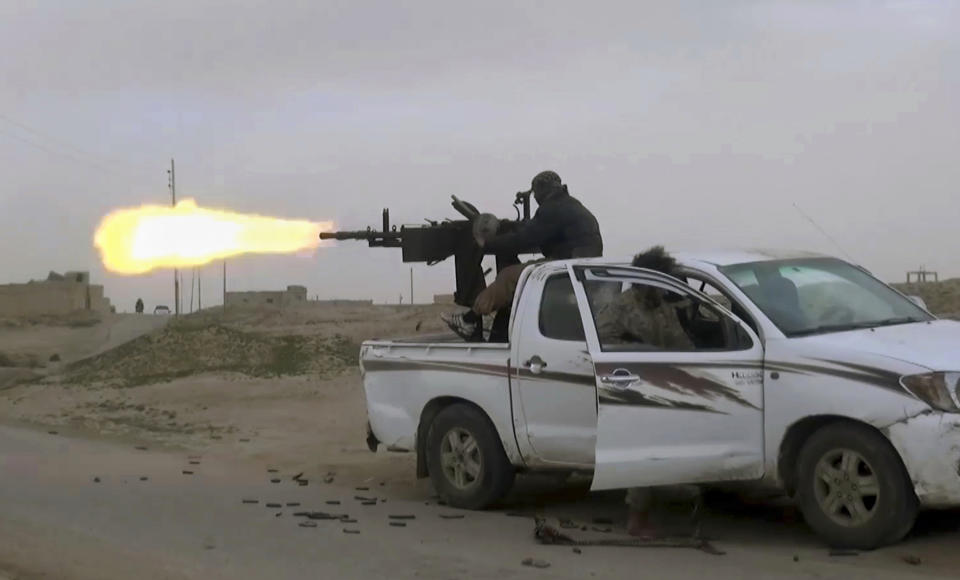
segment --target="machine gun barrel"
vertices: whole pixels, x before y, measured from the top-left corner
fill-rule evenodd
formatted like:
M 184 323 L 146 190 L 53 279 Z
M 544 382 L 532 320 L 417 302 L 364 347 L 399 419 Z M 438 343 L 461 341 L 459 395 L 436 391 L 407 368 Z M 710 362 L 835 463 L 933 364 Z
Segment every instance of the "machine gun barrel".
M 382 215 L 382 231 L 377 231 L 370 228 L 366 230 L 327 232 L 321 232 L 319 236 L 321 240 L 363 240 L 367 241 L 370 247 L 403 247 L 403 236 L 402 229 L 399 233 L 395 228 L 391 230 L 390 224 L 389 209 L 384 209 Z
M 364 240 L 369 242 L 371 246 L 394 247 L 400 247 L 402 239 L 402 233 L 397 231 L 391 231 L 385 232 L 368 229 L 369 230 L 347 231 L 325 232 L 320 233 L 320 240 Z

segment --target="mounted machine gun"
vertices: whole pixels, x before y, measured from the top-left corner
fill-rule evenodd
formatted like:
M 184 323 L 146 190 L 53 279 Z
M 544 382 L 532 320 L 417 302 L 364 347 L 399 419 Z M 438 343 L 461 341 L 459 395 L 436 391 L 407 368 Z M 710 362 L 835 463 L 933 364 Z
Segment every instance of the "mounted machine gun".
M 465 219 L 436 221 L 428 220 L 426 225 L 411 225 L 391 226 L 389 209 L 382 209 L 382 229 L 378 230 L 369 227 L 365 230 L 320 233 L 320 240 L 350 240 L 367 241 L 369 247 L 401 248 L 403 263 L 423 263 L 434 265 L 453 256 L 455 260 L 456 284 L 454 299 L 456 304 L 470 308 L 478 295 L 486 286 L 485 274 L 480 263 L 485 255 L 496 255 L 497 271 L 520 261 L 517 255 L 497 255 L 481 249 L 472 236 L 473 222 L 481 213 L 471 204 L 451 195 L 453 208 Z M 516 220 L 500 220 L 498 234 L 509 233 L 530 219 L 530 191 L 517 193 L 514 203 L 517 215 Z M 539 248 L 531 248 L 521 254 L 538 252 Z

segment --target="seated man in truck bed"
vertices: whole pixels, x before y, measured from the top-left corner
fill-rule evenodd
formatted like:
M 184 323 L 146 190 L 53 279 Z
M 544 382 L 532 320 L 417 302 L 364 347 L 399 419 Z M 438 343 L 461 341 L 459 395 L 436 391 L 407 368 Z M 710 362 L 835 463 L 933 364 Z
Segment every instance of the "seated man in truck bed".
M 567 186 L 563 184 L 558 174 L 552 171 L 543 171 L 534 177 L 531 184 L 534 197 L 538 204 L 537 212 L 531 220 L 516 231 L 487 239 L 478 235 L 478 244 L 500 255 L 515 255 L 529 247 L 540 247 L 545 260 L 556 260 L 602 256 L 603 244 L 598 222 L 593 214 L 578 200 L 569 194 Z M 510 307 L 521 272 L 534 261 L 507 267 L 500 272 L 494 282 L 479 294 L 470 312 L 442 316 L 444 320 L 453 331 L 467 340 L 480 339 L 482 316 Z

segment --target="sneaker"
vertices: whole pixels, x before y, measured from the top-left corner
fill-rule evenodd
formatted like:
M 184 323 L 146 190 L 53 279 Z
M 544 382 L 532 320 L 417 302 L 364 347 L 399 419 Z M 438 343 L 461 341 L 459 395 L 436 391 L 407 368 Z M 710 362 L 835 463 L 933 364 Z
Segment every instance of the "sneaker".
M 477 339 L 479 334 L 482 338 L 482 328 L 475 323 L 470 322 L 466 320 L 465 313 L 442 313 L 441 318 L 453 332 L 465 340 L 469 341 L 473 341 Z

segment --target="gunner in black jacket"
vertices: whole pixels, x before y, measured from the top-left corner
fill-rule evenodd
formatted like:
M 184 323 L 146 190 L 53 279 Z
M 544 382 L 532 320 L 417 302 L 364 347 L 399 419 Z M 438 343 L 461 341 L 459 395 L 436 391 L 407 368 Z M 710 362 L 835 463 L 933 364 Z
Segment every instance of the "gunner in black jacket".
M 545 258 L 536 261 L 513 265 L 503 269 L 492 284 L 480 293 L 469 312 L 442 316 L 444 320 L 455 333 L 469 340 L 476 340 L 482 316 L 509 307 L 523 269 L 530 264 L 543 261 L 602 256 L 603 244 L 597 219 L 581 202 L 569 194 L 567 186 L 562 183 L 558 174 L 552 171 L 543 171 L 532 179 L 532 189 L 538 208 L 533 218 L 515 231 L 486 239 L 481 235 L 476 236 L 480 245 L 500 255 L 518 254 L 530 248 L 538 247 Z

